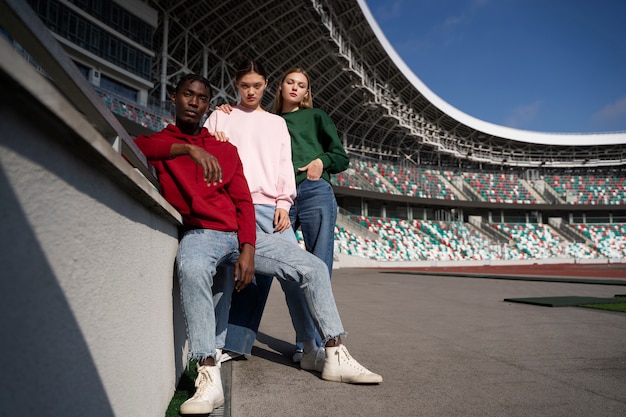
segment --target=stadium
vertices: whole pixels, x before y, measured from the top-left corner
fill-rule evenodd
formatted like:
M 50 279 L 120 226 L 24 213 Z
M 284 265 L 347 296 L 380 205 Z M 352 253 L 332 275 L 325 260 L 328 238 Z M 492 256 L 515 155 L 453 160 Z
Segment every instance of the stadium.
M 289 67 L 298 64 L 311 71 L 315 104 L 330 113 L 351 157 L 351 168 L 332 179 L 341 213 L 336 232 L 338 256 L 347 255 L 374 261 L 496 261 L 560 259 L 564 261 L 590 259 L 602 262 L 619 262 L 626 257 L 626 169 L 626 133 L 554 134 L 518 130 L 481 121 L 455 109 L 433 94 L 407 67 L 385 39 L 364 2 L 325 2 L 237 3 L 215 7 L 204 3 L 193 5 L 164 2 L 148 3 L 151 19 L 134 38 L 143 42 L 143 61 L 137 51 L 134 62 L 120 47 L 103 53 L 86 34 L 95 31 L 85 23 L 74 29 L 62 26 L 68 15 L 79 22 L 91 2 L 76 2 L 76 7 L 64 7 L 63 2 L 31 1 L 48 27 L 54 27 L 66 50 L 132 136 L 147 129 L 159 130 L 171 120 L 168 97 L 181 74 L 196 72 L 207 76 L 215 85 L 214 105 L 237 100 L 232 81 L 235 65 L 246 56 L 261 57 L 270 71 L 271 91 L 275 90 L 276 79 Z M 250 29 L 250 34 L 237 29 L 243 20 Z M 272 94 L 266 94 L 267 108 L 271 108 Z M 123 21 L 134 22 L 132 14 Z M 155 35 L 140 37 L 153 30 Z
M 215 94 L 211 106 L 238 101 L 232 81 L 235 66 L 245 57 L 261 58 L 270 72 L 270 92 L 283 72 L 296 65 L 306 68 L 312 78 L 313 103 L 331 115 L 350 157 L 350 168 L 331 179 L 340 210 L 335 231 L 335 267 L 426 267 L 467 265 L 602 264 L 615 268 L 626 262 L 626 132 L 586 134 L 559 134 L 519 130 L 482 121 L 459 111 L 434 94 L 401 60 L 382 33 L 364 0 L 304 0 L 223 2 L 52 0 L 0 1 L 0 29 L 3 52 L 2 80 L 16 102 L 3 104 L 3 118 L 13 136 L 55 141 L 71 148 L 56 163 L 44 162 L 45 155 L 57 153 L 56 147 L 5 142 L 2 163 L 7 181 L 7 232 L 3 241 L 7 259 L 24 259 L 10 238 L 24 228 L 52 237 L 43 244 L 26 239 L 22 245 L 34 245 L 41 261 L 32 263 L 35 272 L 54 281 L 65 271 L 71 276 L 106 264 L 105 259 L 119 259 L 118 277 L 123 282 L 131 276 L 171 276 L 171 267 L 180 215 L 159 196 L 154 173 L 132 141 L 133 136 L 158 131 L 173 120 L 169 96 L 182 74 L 199 73 L 211 80 Z M 180 334 L 182 320 L 168 280 L 157 298 L 173 308 L 157 314 L 160 305 L 144 305 L 148 322 L 180 329 L 169 339 L 156 341 L 146 335 L 146 344 L 162 346 L 156 360 L 175 362 L 163 377 L 170 386 L 153 388 L 156 397 L 163 398 L 151 415 L 157 415 L 183 366 L 184 335 Z M 96 257 L 67 259 L 67 253 L 98 253 L 103 249 L 88 234 L 101 233 L 117 242 Z M 76 306 L 58 305 L 54 317 L 94 314 L 94 307 L 80 301 Z M 121 389 L 103 390 L 96 380 L 89 382 L 96 392 L 108 391 L 99 401 L 113 414 L 107 395 L 133 406 Z M 120 226 L 90 229 L 93 220 L 81 217 L 85 206 Z M 18 110 L 29 108 L 27 97 L 38 105 L 40 129 Z M 113 381 L 109 354 L 93 367 L 104 373 L 105 386 Z M 90 341 L 78 336 L 57 345 L 64 353 L 71 342 L 86 346 L 83 353 L 88 356 Z M 58 289 L 67 299 L 85 294 L 68 282 Z M 128 291 L 127 310 L 135 307 L 131 297 L 144 290 L 140 281 Z M 136 244 L 150 253 L 138 264 L 140 252 L 127 249 Z M 119 326 L 120 317 L 104 318 L 104 325 Z M 14 155 L 28 155 L 13 171 Z M 59 180 L 51 183 L 41 172 L 52 171 Z M 265 106 L 270 109 L 274 94 L 265 94 Z M 131 372 L 138 358 L 127 353 Z M 86 163 L 98 173 L 84 175 Z M 67 215 L 49 212 L 50 208 L 67 210 Z M 81 197 L 64 208 L 75 192 Z M 96 289 L 103 276 L 90 279 Z M 107 305 L 110 294 L 95 301 Z

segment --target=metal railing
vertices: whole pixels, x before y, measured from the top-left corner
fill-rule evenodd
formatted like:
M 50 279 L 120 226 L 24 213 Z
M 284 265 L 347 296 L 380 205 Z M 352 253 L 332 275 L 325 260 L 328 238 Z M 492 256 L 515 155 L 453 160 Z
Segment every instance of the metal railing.
M 111 145 L 119 153 L 147 178 L 158 189 L 158 182 L 153 167 L 147 163 L 145 156 L 141 153 L 127 132 L 95 91 L 47 28 L 26 2 L 21 0 L 0 0 L 0 25 L 35 61 L 38 66 L 42 68 L 56 87 L 89 122 Z

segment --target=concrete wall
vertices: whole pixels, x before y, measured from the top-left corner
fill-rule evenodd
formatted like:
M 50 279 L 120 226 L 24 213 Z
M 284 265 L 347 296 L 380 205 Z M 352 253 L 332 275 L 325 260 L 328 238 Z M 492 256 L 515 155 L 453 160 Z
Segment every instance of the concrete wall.
M 173 275 L 173 264 L 177 247 L 178 213 L 162 199 L 152 185 L 134 170 L 44 78 L 25 67 L 13 68 L 13 74 L 6 72 L 5 61 L 0 76 L 3 93 L 0 100 L 0 325 L 2 332 L 0 365 L 0 416 L 163 416 L 184 365 L 185 337 L 178 292 Z

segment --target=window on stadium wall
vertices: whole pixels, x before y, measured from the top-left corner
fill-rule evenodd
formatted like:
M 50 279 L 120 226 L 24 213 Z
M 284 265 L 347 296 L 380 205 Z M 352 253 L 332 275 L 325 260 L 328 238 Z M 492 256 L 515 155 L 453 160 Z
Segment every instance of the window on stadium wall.
M 622 223 L 626 223 L 626 213 L 622 212 L 617 213 L 601 214 L 595 214 L 591 215 L 584 213 L 575 213 L 571 215 L 571 222 L 574 224 L 603 224 Z
M 408 215 L 406 206 L 388 206 L 387 209 L 387 216 L 391 218 L 406 219 Z
M 121 97 L 128 98 L 134 102 L 138 102 L 138 91 L 123 84 L 105 75 L 102 75 L 100 81 L 100 87 Z
M 51 31 L 84 49 L 124 69 L 145 79 L 151 79 L 151 71 L 152 57 L 144 52 L 136 48 L 110 32 L 94 24 L 73 10 L 68 8 L 57 0 L 28 0 L 29 4 Z M 88 13 L 97 18 L 111 28 L 150 50 L 152 49 L 152 40 L 153 28 L 114 3 L 97 0 L 70 1 Z
M 138 102 L 138 90 L 128 86 L 113 79 L 103 74 L 100 77 L 99 85 L 98 86 L 103 89 L 120 97 L 129 99 L 133 102 Z M 81 63 L 74 61 L 74 62 L 83 76 L 87 79 L 89 79 L 90 68 L 86 66 Z
M 586 223 L 596 223 L 601 224 L 610 223 L 612 222 L 609 216 L 585 216 Z
M 423 207 L 415 207 L 413 210 L 413 218 L 419 220 L 426 220 L 427 218 L 428 213 L 427 213 L 425 208 Z
M 89 77 L 90 68 L 78 62 L 74 61 L 72 62 L 74 62 L 81 73 L 87 80 Z
M 537 223 L 537 217 L 524 214 L 515 213 L 517 214 L 510 214 L 504 213 L 503 216 L 503 222 L 506 223 Z

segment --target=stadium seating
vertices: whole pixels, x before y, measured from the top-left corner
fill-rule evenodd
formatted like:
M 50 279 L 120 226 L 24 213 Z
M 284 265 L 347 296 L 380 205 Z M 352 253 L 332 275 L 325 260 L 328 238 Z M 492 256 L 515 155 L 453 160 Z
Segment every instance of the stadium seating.
M 357 158 L 351 158 L 350 162 L 351 174 L 343 172 L 333 177 L 331 181 L 335 185 L 359 189 L 364 189 L 359 178 L 370 184 L 375 191 L 387 194 L 401 194 L 414 197 L 453 200 L 458 200 L 457 196 L 442 179 L 442 175 L 439 170 L 400 166 L 387 162 L 383 163 Z
M 384 218 L 357 216 L 351 218 L 378 235 L 379 239 L 372 241 L 361 240 L 357 246 L 346 241 L 345 233 L 335 236 L 339 242 L 339 251 L 349 247 L 349 254 L 380 260 L 412 261 L 419 260 L 450 260 L 473 259 L 488 259 L 492 252 L 486 249 L 490 243 L 467 225 L 463 223 L 447 222 L 430 222 L 414 220 L 412 221 Z M 475 242 L 475 247 L 469 242 Z
M 546 181 L 559 195 L 565 201 L 572 204 L 592 205 L 605 204 L 626 204 L 626 178 L 618 176 L 613 176 L 607 175 L 597 176 L 592 174 L 578 175 L 565 174 L 559 175 L 554 174 L 546 177 Z
M 459 200 L 457 194 L 452 188 L 455 177 L 460 176 L 468 187 L 472 189 L 485 201 L 495 203 L 528 204 L 536 204 L 540 202 L 525 186 L 518 175 L 514 173 L 497 173 L 468 171 L 459 173 L 448 170 L 403 166 L 392 163 L 365 159 L 360 157 L 352 157 L 350 161 L 351 172 L 338 174 L 332 178 L 333 184 L 356 189 L 368 189 L 387 194 L 400 194 L 421 198 L 452 200 Z M 553 175 L 545 176 L 546 183 L 552 187 L 563 200 L 573 204 L 597 205 L 602 204 L 626 204 L 626 177 L 617 175 L 613 176 L 577 175 Z
M 149 112 L 148 110 L 137 107 L 136 104 L 129 104 L 117 97 L 102 90 L 98 89 L 97 92 L 102 97 L 105 104 L 113 113 L 132 121 L 153 131 L 161 131 L 168 123 L 173 123 L 173 119 L 160 116 Z
M 534 204 L 539 203 L 536 199 L 526 188 L 520 181 L 516 174 L 498 174 L 482 172 L 463 172 L 462 177 L 486 202 L 499 203 Z
M 590 248 L 583 245 L 571 243 L 567 241 L 560 236 L 549 226 L 544 224 L 526 223 L 497 223 L 490 226 L 509 237 L 512 241 L 514 246 L 519 250 L 520 255 L 520 259 L 566 258 L 574 256 L 578 258 L 595 258 L 599 256 Z
M 334 175 L 331 179 L 332 184 L 353 189 L 363 189 L 360 185 L 353 180 L 354 176 L 352 175 L 348 175 L 345 171 Z
M 579 229 L 584 235 L 592 236 L 600 243 L 590 246 L 580 243 L 573 243 L 564 239 L 548 225 L 529 223 L 499 223 L 489 225 L 510 239 L 510 243 L 496 244 L 467 223 L 416 220 L 412 221 L 388 218 L 359 216 L 353 215 L 350 219 L 378 235 L 378 240 L 366 239 L 337 226 L 335 230 L 336 252 L 382 261 L 437 261 L 460 260 L 519 260 L 557 258 L 597 259 L 602 258 L 626 258 L 626 224 L 614 225 L 607 229 L 602 227 Z M 607 236 L 614 237 L 610 241 Z
M 492 250 L 494 245 L 479 232 L 468 224 L 460 222 L 422 221 L 415 221 L 415 226 L 424 233 L 434 238 L 435 240 L 448 247 L 461 259 L 481 260 L 494 259 Z
M 612 259 L 626 258 L 626 223 L 615 223 L 613 224 L 577 224 L 573 225 L 577 231 L 581 233 L 591 241 L 594 249 L 607 258 Z

